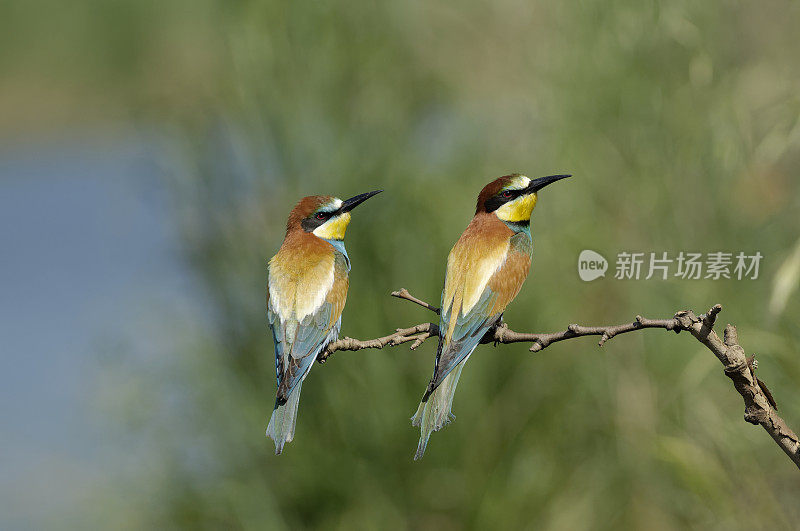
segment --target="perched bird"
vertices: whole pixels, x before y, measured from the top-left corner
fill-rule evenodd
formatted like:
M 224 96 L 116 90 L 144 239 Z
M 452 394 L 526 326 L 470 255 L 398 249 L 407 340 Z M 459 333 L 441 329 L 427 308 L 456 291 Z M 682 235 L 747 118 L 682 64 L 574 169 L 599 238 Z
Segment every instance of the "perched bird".
M 530 269 L 532 252 L 530 218 L 537 201 L 537 190 L 570 175 L 555 175 L 532 180 L 523 175 L 513 174 L 496 179 L 484 187 L 478 197 L 475 215 L 449 254 L 444 289 L 441 296 L 440 335 L 433 375 L 411 424 L 420 427 L 421 434 L 414 460 L 423 457 L 431 432 L 439 430 L 454 418 L 451 411 L 453 397 L 462 370 L 468 358 L 488 330 L 499 321 L 506 307 L 517 295 Z
M 277 254 L 269 261 L 268 270 L 267 314 L 275 345 L 275 356 L 278 388 L 273 412 L 266 430 L 266 436 L 272 438 L 275 443 L 276 454 L 280 454 L 285 443 L 293 439 L 302 384 L 318 354 L 332 341 L 337 339 L 341 324 L 341 316 L 348 290 L 350 263 L 343 241 L 353 208 L 382 190 L 357 195 L 344 201 L 331 196 L 309 196 L 300 200 L 289 215 L 285 238 Z

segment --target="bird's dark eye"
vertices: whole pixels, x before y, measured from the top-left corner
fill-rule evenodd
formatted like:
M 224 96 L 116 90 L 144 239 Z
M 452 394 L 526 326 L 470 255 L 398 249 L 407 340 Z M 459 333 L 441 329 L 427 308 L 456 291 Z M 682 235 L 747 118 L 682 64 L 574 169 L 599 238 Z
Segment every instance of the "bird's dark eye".
M 326 218 L 326 214 L 321 212 L 319 213 L 317 213 L 315 217 L 319 220 L 323 220 Z
M 502 197 L 507 199 L 512 197 L 513 193 L 510 191 L 507 190 L 502 192 Z

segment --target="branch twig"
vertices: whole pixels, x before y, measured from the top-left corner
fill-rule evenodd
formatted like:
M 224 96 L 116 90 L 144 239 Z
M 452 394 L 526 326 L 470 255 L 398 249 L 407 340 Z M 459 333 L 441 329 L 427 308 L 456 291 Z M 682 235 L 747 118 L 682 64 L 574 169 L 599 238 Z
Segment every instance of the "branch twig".
M 317 360 L 320 363 L 324 363 L 333 352 L 340 351 L 356 351 L 364 349 L 381 349 L 386 346 L 395 346 L 412 341 L 411 350 L 415 350 L 419 346 L 428 338 L 434 336 L 438 337 L 439 333 L 438 325 L 431 323 L 422 323 L 409 328 L 402 329 L 398 328 L 394 334 L 370 340 L 362 341 L 347 337 L 338 340 L 329 344 L 325 350 L 318 355 Z
M 687 331 L 713 353 L 723 365 L 725 374 L 732 380 L 735 388 L 745 402 L 745 421 L 755 425 L 761 425 L 793 462 L 800 469 L 800 439 L 777 413 L 777 407 L 771 394 L 764 383 L 755 376 L 757 365 L 754 355 L 748 358 L 739 343 L 736 328 L 728 323 L 721 340 L 713 329 L 717 317 L 723 307 L 717 304 L 706 313 L 698 316 L 691 310 L 678 311 L 671 319 L 648 319 L 637 315 L 634 321 L 617 325 L 595 326 L 585 326 L 570 324 L 565 330 L 551 333 L 520 333 L 512 330 L 502 321 L 487 331 L 481 342 L 501 344 L 530 342 L 530 352 L 538 352 L 557 342 L 582 336 L 600 336 L 598 346 L 603 346 L 607 341 L 620 334 L 651 328 L 658 328 L 676 332 Z M 347 337 L 329 344 L 318 357 L 318 362 L 323 363 L 336 351 L 354 351 L 370 348 L 381 349 L 386 346 L 394 346 L 410 342 L 412 351 L 429 338 L 439 336 L 439 327 L 433 323 L 422 323 L 409 328 L 397 329 L 394 334 L 371 340 L 361 341 Z M 392 292 L 392 296 L 412 302 L 439 315 L 440 309 L 413 296 L 405 288 Z
M 392 292 L 391 296 L 410 301 L 423 307 L 439 315 L 441 310 L 437 307 L 432 306 L 432 305 L 413 296 L 409 293 L 407 289 L 401 288 L 400 290 Z

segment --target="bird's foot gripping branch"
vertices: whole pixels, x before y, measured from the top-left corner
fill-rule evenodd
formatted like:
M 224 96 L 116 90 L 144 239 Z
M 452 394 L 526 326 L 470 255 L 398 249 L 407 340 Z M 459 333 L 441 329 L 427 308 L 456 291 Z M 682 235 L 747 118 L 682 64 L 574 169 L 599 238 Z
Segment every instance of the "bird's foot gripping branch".
M 634 321 L 617 325 L 595 326 L 585 326 L 570 324 L 565 330 L 551 333 L 522 333 L 513 331 L 502 321 L 488 331 L 481 342 L 498 344 L 517 343 L 531 343 L 530 352 L 538 352 L 557 342 L 584 336 L 600 336 L 598 346 L 603 346 L 607 341 L 620 334 L 651 328 L 668 330 L 676 333 L 687 332 L 712 352 L 723 365 L 725 375 L 731 379 L 737 392 L 742 396 L 745 406 L 744 420 L 752 424 L 761 426 L 800 469 L 800 439 L 777 413 L 776 403 L 766 385 L 754 375 L 757 365 L 753 356 L 748 357 L 739 342 L 736 328 L 728 323 L 721 339 L 714 330 L 716 319 L 722 308 L 718 303 L 706 313 L 699 316 L 690 310 L 679 311 L 671 319 L 648 319 L 637 315 Z M 372 348 L 376 349 L 410 343 L 413 351 L 429 338 L 439 336 L 439 326 L 432 321 L 407 328 L 398 329 L 391 335 L 374 339 L 362 341 L 347 337 L 331 343 L 317 358 L 323 364 L 335 351 L 353 351 Z M 390 295 L 417 304 L 439 315 L 438 308 L 413 296 L 404 288 Z

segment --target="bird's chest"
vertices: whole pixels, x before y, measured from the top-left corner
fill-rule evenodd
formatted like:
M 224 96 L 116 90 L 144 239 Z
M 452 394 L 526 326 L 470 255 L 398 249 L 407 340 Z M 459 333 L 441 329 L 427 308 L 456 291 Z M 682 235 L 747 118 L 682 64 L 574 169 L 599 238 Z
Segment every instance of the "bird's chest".
M 510 241 L 509 252 L 516 252 L 531 256 L 533 251 L 533 245 L 529 227 L 528 230 L 518 232 L 511 237 Z
M 332 252 L 324 256 L 304 256 L 286 257 L 282 260 L 276 260 L 270 264 L 269 277 L 270 297 L 275 310 L 284 320 L 288 320 L 292 317 L 299 320 L 312 313 L 321 305 L 335 280 L 334 254 Z

